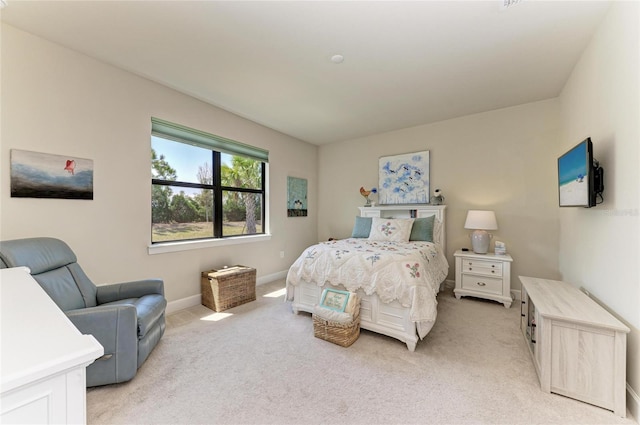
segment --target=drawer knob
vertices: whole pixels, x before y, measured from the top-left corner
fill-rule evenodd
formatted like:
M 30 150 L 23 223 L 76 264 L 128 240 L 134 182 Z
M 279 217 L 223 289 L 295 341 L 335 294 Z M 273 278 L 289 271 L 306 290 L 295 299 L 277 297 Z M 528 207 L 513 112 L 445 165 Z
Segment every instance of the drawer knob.
M 482 282 L 477 282 L 477 285 L 480 286 L 486 286 L 486 283 Z

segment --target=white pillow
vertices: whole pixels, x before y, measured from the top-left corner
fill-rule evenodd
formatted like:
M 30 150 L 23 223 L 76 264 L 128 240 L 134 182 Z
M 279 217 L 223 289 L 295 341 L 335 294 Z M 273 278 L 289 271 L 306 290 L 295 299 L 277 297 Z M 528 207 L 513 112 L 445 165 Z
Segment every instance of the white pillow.
M 408 242 L 410 237 L 411 231 L 413 225 L 414 219 L 403 219 L 381 218 L 374 217 L 372 220 L 371 230 L 368 240 L 377 241 L 385 241 Z
M 442 222 L 436 218 L 434 220 L 434 224 L 433 241 L 436 243 L 442 243 Z

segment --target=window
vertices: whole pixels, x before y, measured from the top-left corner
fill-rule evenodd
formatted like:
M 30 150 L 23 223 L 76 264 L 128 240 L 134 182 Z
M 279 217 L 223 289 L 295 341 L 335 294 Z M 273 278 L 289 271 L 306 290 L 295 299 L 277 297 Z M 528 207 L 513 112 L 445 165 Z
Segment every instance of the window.
M 227 139 L 154 118 L 152 118 L 151 154 L 152 190 L 152 243 L 219 238 L 265 233 L 265 173 L 269 152 Z

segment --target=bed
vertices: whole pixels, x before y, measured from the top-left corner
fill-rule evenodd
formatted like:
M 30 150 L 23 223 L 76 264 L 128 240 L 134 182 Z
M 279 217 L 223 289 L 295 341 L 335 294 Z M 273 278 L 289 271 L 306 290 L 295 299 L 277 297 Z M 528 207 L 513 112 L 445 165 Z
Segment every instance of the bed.
M 293 313 L 304 311 L 311 313 L 319 301 L 323 289 L 329 287 L 357 292 L 361 299 L 360 314 L 361 328 L 392 337 L 404 342 L 410 351 L 414 351 L 418 340 L 424 338 L 434 325 L 437 314 L 437 296 L 441 285 L 448 273 L 448 265 L 445 255 L 445 206 L 418 205 L 408 206 L 397 206 L 361 207 L 350 238 L 323 242 L 309 247 L 303 252 L 289 269 L 286 280 L 287 292 L 286 299 L 291 302 Z

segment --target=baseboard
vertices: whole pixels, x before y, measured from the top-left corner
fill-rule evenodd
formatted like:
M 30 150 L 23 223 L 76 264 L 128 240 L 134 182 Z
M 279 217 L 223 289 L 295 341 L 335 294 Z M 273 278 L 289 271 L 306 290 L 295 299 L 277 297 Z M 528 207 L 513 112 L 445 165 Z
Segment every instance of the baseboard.
M 256 280 L 256 285 L 261 285 L 273 282 L 274 281 L 286 278 L 288 270 L 284 270 L 279 272 L 259 277 Z
M 189 297 L 169 302 L 168 303 L 165 312 L 168 315 L 179 311 L 185 309 L 201 304 L 201 294 L 197 294 Z
M 453 280 L 447 279 L 441 283 L 441 290 L 446 288 L 447 289 L 451 289 L 455 288 L 455 281 Z
M 201 302 L 201 294 L 197 294 L 192 296 L 169 302 L 167 306 L 165 311 L 167 315 L 177 312 L 184 309 L 199 305 Z M 256 280 L 256 285 L 263 285 L 278 280 L 286 278 L 287 270 L 263 276 L 258 277 Z
M 510 292 L 512 296 L 515 301 L 520 301 L 522 300 L 521 295 L 521 290 L 511 290 Z
M 640 397 L 628 383 L 626 384 L 627 394 L 627 409 L 631 414 L 636 421 L 640 423 Z

